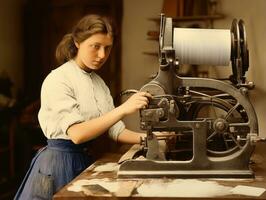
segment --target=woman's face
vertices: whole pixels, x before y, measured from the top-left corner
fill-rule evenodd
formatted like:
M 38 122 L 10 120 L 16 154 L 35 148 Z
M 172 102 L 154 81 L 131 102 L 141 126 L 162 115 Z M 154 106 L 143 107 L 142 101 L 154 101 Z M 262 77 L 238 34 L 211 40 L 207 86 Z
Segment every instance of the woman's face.
M 77 55 L 75 59 L 75 60 L 80 67 L 84 70 L 88 72 L 92 72 L 91 71 L 100 69 L 107 59 L 110 53 L 112 47 L 113 41 L 113 37 L 107 34 L 98 33 L 93 35 L 84 41 L 80 43 L 75 43 L 75 44 L 78 49 Z

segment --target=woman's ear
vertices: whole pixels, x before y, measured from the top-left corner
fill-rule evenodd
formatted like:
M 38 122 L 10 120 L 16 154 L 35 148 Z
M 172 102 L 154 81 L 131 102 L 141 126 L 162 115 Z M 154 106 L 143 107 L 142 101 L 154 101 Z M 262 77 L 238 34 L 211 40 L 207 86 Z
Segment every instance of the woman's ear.
M 80 49 L 79 48 L 79 42 L 78 44 L 75 40 L 74 44 L 75 43 L 76 48 Z

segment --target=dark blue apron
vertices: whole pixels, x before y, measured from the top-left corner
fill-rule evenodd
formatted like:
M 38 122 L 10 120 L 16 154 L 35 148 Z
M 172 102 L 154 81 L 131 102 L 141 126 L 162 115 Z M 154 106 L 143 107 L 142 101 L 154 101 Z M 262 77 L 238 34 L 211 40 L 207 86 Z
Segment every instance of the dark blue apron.
M 48 144 L 47 146 L 39 150 L 33 159 L 31 163 L 30 167 L 23 180 L 14 198 L 16 200 L 18 199 L 23 200 L 52 199 L 53 194 L 57 192 L 61 188 L 72 180 L 92 163 L 93 161 L 92 157 L 87 154 L 86 148 L 86 144 L 76 145 L 71 140 L 57 139 L 47 139 Z

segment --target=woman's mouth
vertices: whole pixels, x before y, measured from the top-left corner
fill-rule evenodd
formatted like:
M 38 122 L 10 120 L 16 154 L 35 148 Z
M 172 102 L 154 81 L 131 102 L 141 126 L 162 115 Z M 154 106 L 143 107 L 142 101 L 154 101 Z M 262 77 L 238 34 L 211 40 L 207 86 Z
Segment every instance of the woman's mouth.
M 93 63 L 92 61 L 93 65 L 101 65 L 102 63 L 102 61 L 93 61 Z

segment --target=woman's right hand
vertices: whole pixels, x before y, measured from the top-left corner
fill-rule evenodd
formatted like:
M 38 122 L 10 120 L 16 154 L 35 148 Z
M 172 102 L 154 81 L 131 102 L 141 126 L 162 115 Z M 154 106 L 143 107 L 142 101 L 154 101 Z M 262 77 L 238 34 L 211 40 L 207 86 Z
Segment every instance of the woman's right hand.
M 146 92 L 138 92 L 134 94 L 133 94 L 129 99 L 120 106 L 123 111 L 125 115 L 131 114 L 143 108 L 147 107 L 149 102 L 149 98 L 152 98 L 152 95 L 150 93 Z

